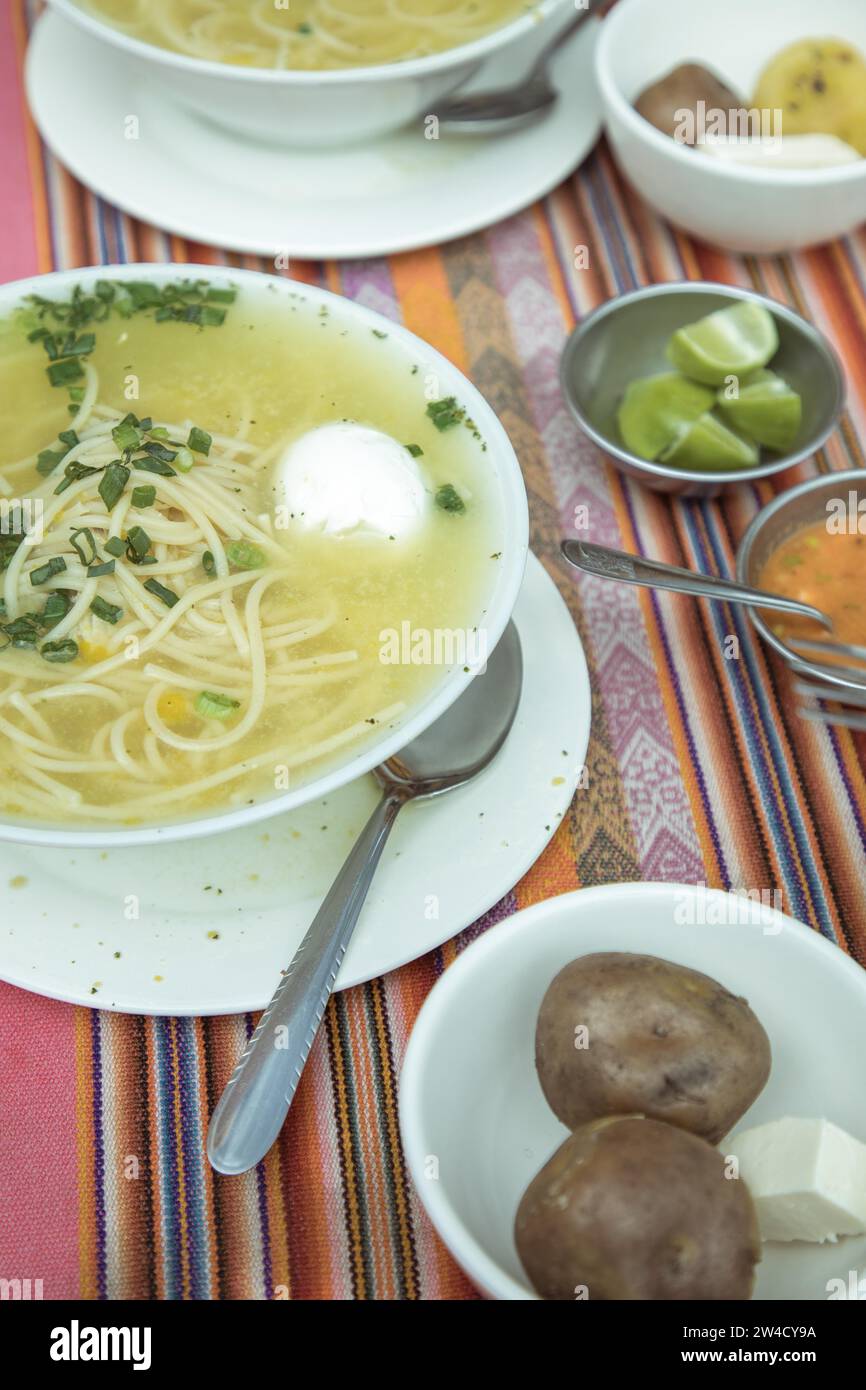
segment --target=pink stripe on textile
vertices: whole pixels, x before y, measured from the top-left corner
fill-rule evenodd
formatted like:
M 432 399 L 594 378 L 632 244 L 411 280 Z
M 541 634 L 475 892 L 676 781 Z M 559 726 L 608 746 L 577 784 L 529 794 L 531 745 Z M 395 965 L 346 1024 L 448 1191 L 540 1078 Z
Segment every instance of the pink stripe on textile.
M 0 281 L 5 282 L 39 273 L 37 249 L 38 236 L 27 155 L 25 100 L 18 64 L 17 43 L 9 0 L 0 0 L 0 126 L 3 148 L 3 196 L 2 200 L 3 236 L 0 242 Z
M 75 1106 L 76 1092 L 75 1008 L 0 982 L 0 1093 L 3 1099 L 3 1122 L 0 1126 L 0 1279 L 41 1280 L 44 1299 L 79 1298 L 79 1268 Z

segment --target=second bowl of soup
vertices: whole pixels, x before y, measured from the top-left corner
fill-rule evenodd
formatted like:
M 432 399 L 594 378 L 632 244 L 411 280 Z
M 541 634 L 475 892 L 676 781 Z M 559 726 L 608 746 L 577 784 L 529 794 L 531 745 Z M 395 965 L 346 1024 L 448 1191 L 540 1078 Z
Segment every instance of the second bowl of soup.
M 542 19 L 569 8 L 566 0 L 405 0 L 399 6 L 362 0 L 294 0 L 281 6 L 265 0 L 163 0 L 158 5 L 139 0 L 50 0 L 54 7 L 106 46 L 106 61 L 126 61 L 134 81 L 160 84 L 166 95 L 208 119 L 265 142 L 324 147 L 371 139 L 421 116 L 435 117 L 435 102 L 470 79 L 490 56 L 527 39 Z
M 433 349 L 381 316 L 322 291 L 251 272 L 217 273 L 206 267 L 136 266 L 59 273 L 0 290 L 0 748 L 5 773 L 0 788 L 0 836 L 46 843 L 123 843 L 200 834 L 287 809 L 357 777 L 428 727 L 477 673 L 505 627 L 519 590 L 527 548 L 527 501 L 517 460 L 498 419 L 466 379 Z

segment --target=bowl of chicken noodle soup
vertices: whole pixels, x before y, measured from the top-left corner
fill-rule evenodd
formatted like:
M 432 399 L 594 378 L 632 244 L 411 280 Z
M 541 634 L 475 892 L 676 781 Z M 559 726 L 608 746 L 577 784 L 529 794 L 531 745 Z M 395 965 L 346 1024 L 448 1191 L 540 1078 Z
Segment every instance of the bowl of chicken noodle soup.
M 210 120 L 264 141 L 312 146 L 361 141 L 392 130 L 419 116 L 435 117 L 435 102 L 471 78 L 489 57 L 524 41 L 547 16 L 572 8 L 571 0 L 50 0 L 54 7 L 98 39 L 106 48 L 106 61 L 126 61 L 140 80 L 161 85 L 167 95 Z
M 459 371 L 413 335 L 366 309 L 315 288 L 252 272 L 146 265 L 61 272 L 0 289 L 0 694 L 0 837 L 49 844 L 116 844 L 205 834 L 287 810 L 356 778 L 420 733 L 475 679 L 507 623 L 519 590 L 527 549 L 526 495 L 515 454 L 496 416 Z

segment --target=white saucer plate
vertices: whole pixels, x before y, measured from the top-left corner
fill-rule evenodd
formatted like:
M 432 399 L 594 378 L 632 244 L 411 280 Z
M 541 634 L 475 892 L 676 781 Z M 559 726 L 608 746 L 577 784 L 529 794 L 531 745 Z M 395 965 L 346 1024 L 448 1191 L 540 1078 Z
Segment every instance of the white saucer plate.
M 513 1220 L 523 1190 L 568 1134 L 547 1105 L 534 1068 L 534 1033 L 538 1010 L 549 982 L 571 959 L 597 951 L 637 952 L 660 957 L 704 972 L 747 1000 L 770 1037 L 773 1061 L 769 1081 L 733 1132 L 786 1116 L 825 1117 L 866 1143 L 866 1096 L 862 1083 L 862 1059 L 866 1050 L 866 971 L 825 938 L 787 916 L 739 897 L 686 885 L 626 883 L 594 887 L 556 897 L 518 913 L 481 936 L 447 970 L 425 1002 L 410 1039 L 401 1078 L 400 1111 L 404 1149 L 413 1179 L 439 1235 L 471 1279 L 490 1297 L 507 1300 L 535 1299 L 514 1247 Z M 819 1300 L 866 1297 L 866 1236 L 850 1236 L 834 1244 L 766 1243 L 757 1273 L 755 1300 Z M 431 1179 L 430 1154 L 438 1157 L 436 1180 Z
M 330 796 L 260 825 L 199 840 L 115 850 L 61 850 L 0 843 L 0 979 L 65 1001 L 129 1013 L 192 1016 L 243 1012 L 263 1008 L 377 799 L 376 783 L 370 775 Z M 570 804 L 588 745 L 591 695 L 584 655 L 569 612 L 539 561 L 532 556 L 514 616 L 523 647 L 524 685 L 515 725 L 500 756 L 475 782 L 438 800 L 406 807 L 397 822 L 339 976 L 340 989 L 379 976 L 439 946 L 497 903 L 538 858 Z
M 448 135 L 443 125 L 438 139 L 427 139 L 421 124 L 362 146 L 324 152 L 258 144 L 210 124 L 165 98 L 161 88 L 137 85 L 121 56 L 98 43 L 59 14 L 49 11 L 37 23 L 28 51 L 26 81 L 31 112 L 47 145 L 81 182 L 131 215 L 196 242 L 257 255 L 309 259 L 369 257 L 441 243 L 499 221 L 545 195 L 577 167 L 598 139 L 601 117 L 592 64 L 599 23 L 590 18 L 555 60 L 553 72 L 561 97 L 548 116 L 516 132 L 483 137 Z M 547 21 L 517 55 L 492 59 L 465 91 L 519 82 L 537 50 L 563 19 Z M 70 100 L 70 74 L 74 74 L 75 100 Z

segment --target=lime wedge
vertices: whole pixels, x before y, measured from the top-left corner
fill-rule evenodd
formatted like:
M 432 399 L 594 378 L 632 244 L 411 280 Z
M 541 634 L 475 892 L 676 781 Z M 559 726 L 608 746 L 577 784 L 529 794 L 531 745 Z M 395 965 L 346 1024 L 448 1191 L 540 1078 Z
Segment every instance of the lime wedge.
M 778 349 L 779 341 L 774 318 L 768 310 L 752 301 L 745 300 L 709 315 L 700 320 L 677 331 L 668 343 L 667 356 L 674 366 L 693 379 L 714 386 L 722 386 L 729 376 L 743 377 L 766 365 Z
M 707 413 L 691 424 L 684 427 L 680 435 L 660 456 L 660 462 L 686 469 L 702 471 L 722 471 L 755 466 L 759 461 L 759 450 L 755 444 L 731 430 L 712 414 Z
M 730 424 L 759 443 L 779 453 L 784 453 L 790 449 L 798 432 L 802 416 L 802 403 L 799 394 L 774 372 L 764 369 L 747 378 L 740 387 L 738 396 L 728 397 L 726 387 L 721 388 L 717 398 L 719 407 Z
M 684 427 L 711 409 L 714 403 L 714 394 L 705 387 L 690 381 L 676 371 L 639 379 L 629 384 L 618 411 L 618 423 L 623 442 L 631 452 L 644 459 L 652 461 L 682 433 Z

